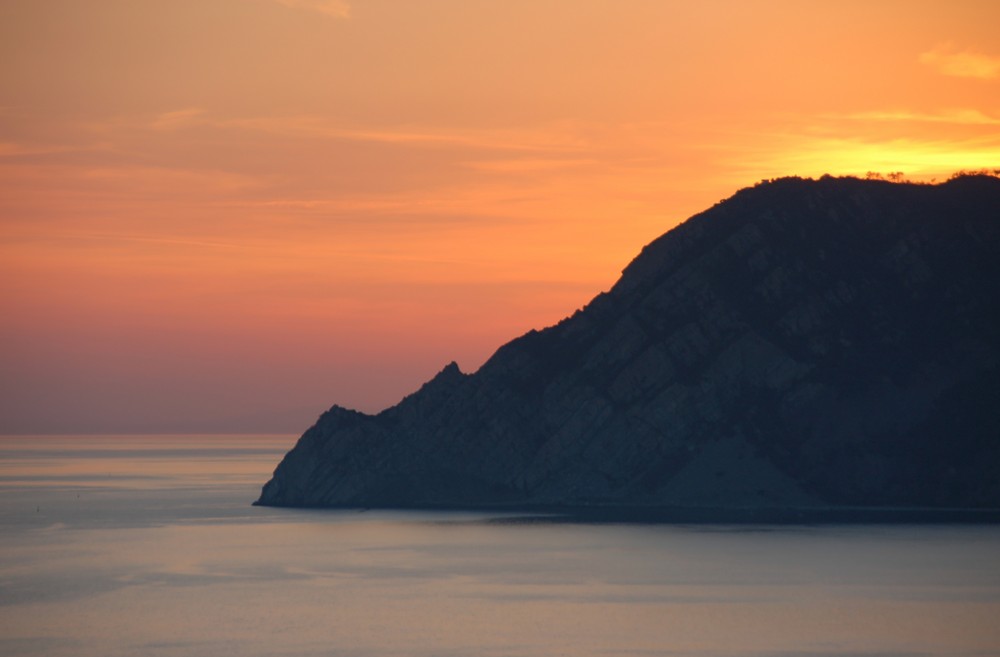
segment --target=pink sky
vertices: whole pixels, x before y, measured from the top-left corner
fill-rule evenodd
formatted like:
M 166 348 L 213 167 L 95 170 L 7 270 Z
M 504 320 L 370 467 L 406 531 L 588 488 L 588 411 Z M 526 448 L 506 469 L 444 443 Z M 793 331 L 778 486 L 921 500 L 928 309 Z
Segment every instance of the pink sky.
M 372 412 L 393 404 L 453 359 L 472 372 L 504 341 L 559 320 L 608 287 L 643 245 L 690 215 L 765 177 L 900 171 L 915 179 L 943 178 L 958 168 L 1000 167 L 1000 4 L 993 2 L 673 2 L 654 0 L 354 0 L 6 0 L 0 14 L 0 432 L 300 431 L 333 402 Z

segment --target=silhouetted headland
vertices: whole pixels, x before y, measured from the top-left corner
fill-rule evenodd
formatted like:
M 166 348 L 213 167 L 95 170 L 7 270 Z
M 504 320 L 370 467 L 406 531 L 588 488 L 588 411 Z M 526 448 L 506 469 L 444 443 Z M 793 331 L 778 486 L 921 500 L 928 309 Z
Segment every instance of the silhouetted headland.
M 566 511 L 602 519 L 769 521 L 950 518 L 998 520 L 1000 502 L 1000 179 L 976 174 L 933 186 L 848 178 L 778 179 L 743 190 L 654 240 L 629 264 L 614 287 L 556 326 L 528 333 L 501 347 L 475 374 L 463 374 L 454 362 L 393 408 L 371 416 L 335 406 L 321 416 L 279 464 L 256 504 L 305 507 L 481 508 Z

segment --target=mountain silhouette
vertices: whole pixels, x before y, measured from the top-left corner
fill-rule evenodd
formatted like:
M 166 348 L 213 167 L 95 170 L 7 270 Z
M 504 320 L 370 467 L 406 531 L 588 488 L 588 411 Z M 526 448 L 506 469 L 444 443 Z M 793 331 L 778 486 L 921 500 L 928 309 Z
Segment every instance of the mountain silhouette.
M 996 509 L 1000 500 L 1000 178 L 970 174 L 934 186 L 837 177 L 776 179 L 741 191 L 651 242 L 626 268 L 614 287 L 553 327 L 530 332 L 501 347 L 476 373 L 464 375 L 454 363 L 395 406 L 371 416 L 335 406 L 323 414 L 281 461 L 256 505 L 325 507 L 534 508 L 548 507 L 729 509 L 867 507 Z

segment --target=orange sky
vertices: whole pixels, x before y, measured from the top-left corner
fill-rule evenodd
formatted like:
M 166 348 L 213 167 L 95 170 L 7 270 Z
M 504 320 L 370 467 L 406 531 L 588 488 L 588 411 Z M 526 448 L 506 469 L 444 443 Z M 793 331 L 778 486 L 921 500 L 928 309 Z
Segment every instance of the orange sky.
M 900 171 L 916 179 L 943 178 L 956 169 L 1000 166 L 1000 4 L 992 0 L 944 2 L 569 0 L 4 0 L 0 13 L 0 432 L 302 430 L 332 402 L 373 412 L 395 402 L 451 360 L 473 371 L 502 343 L 531 328 L 552 324 L 607 288 L 642 246 L 686 217 L 765 177 Z

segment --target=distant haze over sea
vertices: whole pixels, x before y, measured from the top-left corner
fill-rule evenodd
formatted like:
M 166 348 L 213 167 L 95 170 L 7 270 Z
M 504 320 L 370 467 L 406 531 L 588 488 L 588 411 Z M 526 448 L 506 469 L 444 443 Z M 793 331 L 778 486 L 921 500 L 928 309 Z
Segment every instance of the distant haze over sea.
M 1000 615 L 1000 530 L 995 526 L 693 526 L 555 523 L 482 513 L 329 512 L 251 507 L 249 503 L 277 457 L 294 442 L 291 436 L 83 436 L 0 438 L 0 609 L 0 654 L 21 657 L 198 657 L 231 653 L 252 657 L 351 655 L 357 657 L 462 655 L 468 657 L 637 654 L 707 657 L 772 657 L 776 655 L 970 657 L 998 654 L 1000 640 L 995 621 Z

